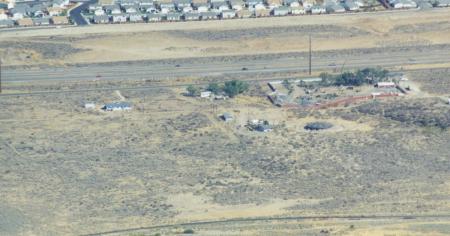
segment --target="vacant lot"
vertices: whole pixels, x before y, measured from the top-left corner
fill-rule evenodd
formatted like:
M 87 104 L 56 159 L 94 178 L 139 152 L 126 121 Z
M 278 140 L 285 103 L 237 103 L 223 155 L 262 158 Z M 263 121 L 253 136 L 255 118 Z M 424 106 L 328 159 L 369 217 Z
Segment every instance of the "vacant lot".
M 450 44 L 450 33 L 448 17 L 450 9 L 427 11 L 387 12 L 365 14 L 351 14 L 316 16 L 310 16 L 214 21 L 149 24 L 109 25 L 76 28 L 72 27 L 57 29 L 45 29 L 6 31 L 0 34 L 0 53 L 5 65 L 61 64 L 159 59 L 264 54 L 304 52 L 308 50 L 308 36 L 312 35 L 314 51 L 366 48 L 376 48 L 386 51 L 390 48 L 415 47 L 419 48 L 437 44 L 442 45 Z
M 449 213 L 449 151 L 450 130 L 423 125 L 415 121 L 419 115 L 402 108 L 419 102 L 407 98 L 326 110 L 307 111 L 299 110 L 285 110 L 272 106 L 265 97 L 266 85 L 253 85 L 251 95 L 243 95 L 232 100 L 212 102 L 183 96 L 184 89 L 157 89 L 137 91 L 120 91 L 126 100 L 133 103 L 134 109 L 128 112 L 104 112 L 97 110 L 87 110 L 81 107 L 84 101 L 92 101 L 99 105 L 120 99 L 114 91 L 88 92 L 12 97 L 1 97 L 0 106 L 4 112 L 0 114 L 0 183 L 2 202 L 0 206 L 0 232 L 4 235 L 72 235 L 160 224 L 245 217 L 308 215 L 328 215 L 421 214 L 432 215 Z M 292 235 L 303 233 L 314 235 L 342 228 L 342 234 L 363 233 L 366 227 L 376 227 L 368 222 L 366 226 L 343 223 L 328 227 L 316 224 L 285 231 Z M 420 233 L 440 232 L 443 236 L 447 230 L 427 221 L 431 226 L 422 226 L 423 221 L 401 230 L 402 226 L 380 226 L 379 232 Z M 274 131 L 269 133 L 252 133 L 243 126 L 250 119 L 266 119 L 275 125 Z M 255 231 L 253 227 L 236 225 L 217 229 L 234 231 L 240 229 L 254 235 L 278 231 L 275 223 Z M 335 128 L 322 132 L 306 132 L 303 127 L 311 121 L 325 121 L 333 124 Z M 448 109 L 431 99 L 422 102 L 443 107 L 425 115 L 426 120 L 448 116 Z M 236 117 L 232 123 L 224 123 L 217 118 L 224 112 L 230 112 Z M 43 90 L 47 89 L 58 90 L 58 86 L 35 84 L 25 89 Z M 211 233 L 214 228 L 195 228 L 200 232 Z M 109 82 L 111 86 L 126 85 Z M 82 82 L 71 87 L 83 87 Z

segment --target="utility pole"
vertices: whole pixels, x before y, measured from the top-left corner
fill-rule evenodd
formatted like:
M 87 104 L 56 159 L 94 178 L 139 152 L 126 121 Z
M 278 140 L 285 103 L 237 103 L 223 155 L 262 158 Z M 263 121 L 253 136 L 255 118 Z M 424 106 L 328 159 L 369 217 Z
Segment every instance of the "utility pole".
M 2 76 L 2 61 L 0 57 L 0 93 L 2 93 L 2 82 L 1 84 L 2 80 L 1 82 Z
M 312 71 L 312 52 L 311 39 L 311 35 L 309 35 L 309 75 L 311 75 Z

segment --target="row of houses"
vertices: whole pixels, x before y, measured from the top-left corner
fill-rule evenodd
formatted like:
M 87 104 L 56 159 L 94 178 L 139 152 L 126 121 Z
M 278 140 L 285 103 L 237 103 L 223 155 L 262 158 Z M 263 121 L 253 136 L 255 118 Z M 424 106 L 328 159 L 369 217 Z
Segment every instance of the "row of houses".
M 39 1 L 11 1 L 5 6 L 2 5 L 0 8 L 0 27 L 11 27 L 16 25 L 23 26 L 39 25 L 56 24 L 68 24 L 69 22 L 65 16 L 67 7 L 69 4 L 69 0 L 41 0 Z
M 64 16 L 54 16 L 54 17 L 32 18 L 24 18 L 16 20 L 10 19 L 0 19 L 0 28 L 12 27 L 17 26 L 23 27 L 34 26 L 58 25 L 66 25 L 70 23 L 68 18 Z
M 236 15 L 268 16 L 270 15 L 279 16 L 291 14 L 304 14 L 308 12 L 315 14 L 320 14 L 330 12 L 340 12 L 340 7 L 345 11 L 357 11 L 364 3 L 360 0 L 349 0 L 342 3 L 336 4 L 336 7 L 330 7 L 327 12 L 327 6 L 323 4 L 315 4 L 315 1 L 307 0 L 300 1 L 296 0 L 210 0 L 206 3 L 195 3 L 190 0 L 173 0 L 173 2 L 154 2 L 151 0 L 119 0 L 116 4 L 110 5 L 103 5 L 96 4 L 90 5 L 85 15 L 90 16 L 96 16 L 108 15 L 110 16 L 117 15 L 152 14 L 161 14 L 164 16 L 174 13 L 179 13 L 180 19 L 186 14 L 190 18 L 202 18 L 202 13 L 210 14 L 212 18 L 232 18 Z M 107 19 L 104 17 L 97 17 L 97 19 Z M 246 11 L 251 12 L 248 15 Z M 176 19 L 178 15 L 174 14 Z M 238 13 L 242 11 L 242 15 Z

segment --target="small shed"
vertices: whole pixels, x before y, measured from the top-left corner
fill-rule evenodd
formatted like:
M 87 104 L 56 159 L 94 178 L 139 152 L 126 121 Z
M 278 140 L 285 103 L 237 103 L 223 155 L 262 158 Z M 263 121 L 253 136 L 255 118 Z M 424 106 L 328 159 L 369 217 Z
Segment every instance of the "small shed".
M 226 122 L 229 122 L 233 120 L 234 119 L 232 115 L 230 113 L 226 112 L 221 115 L 221 119 Z
M 25 27 L 32 26 L 34 25 L 32 19 L 30 18 L 25 18 L 17 20 L 17 24 L 20 26 Z
M 92 103 L 88 102 L 90 103 L 85 103 L 84 106 L 85 109 L 95 109 L 95 103 Z
M 108 111 L 118 111 L 131 110 L 132 108 L 131 104 L 130 104 L 126 102 L 114 102 L 116 103 L 111 103 L 105 104 L 102 108 L 103 110 Z
M 253 15 L 251 11 L 244 9 L 236 12 L 238 18 L 249 18 L 253 16 L 251 15 Z

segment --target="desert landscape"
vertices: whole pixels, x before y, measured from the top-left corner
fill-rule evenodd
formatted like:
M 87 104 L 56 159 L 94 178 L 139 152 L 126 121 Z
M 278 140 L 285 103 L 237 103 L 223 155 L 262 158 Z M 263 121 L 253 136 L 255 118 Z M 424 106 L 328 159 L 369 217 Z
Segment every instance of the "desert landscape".
M 3 64 L 0 104 L 0 235 L 315 235 L 450 235 L 450 105 L 450 21 L 448 8 L 428 11 L 408 11 L 320 16 L 249 19 L 227 21 L 187 22 L 168 24 L 103 25 L 99 26 L 28 29 L 0 31 L 0 54 Z M 296 80 L 321 77 L 323 72 L 337 74 L 363 67 L 367 63 L 401 73 L 408 79 L 397 83 L 408 90 L 404 95 L 377 99 L 372 85 L 350 86 L 305 85 Z M 356 96 L 370 90 L 374 98 L 325 108 L 306 108 L 299 106 L 275 106 L 267 97 L 272 92 L 267 82 L 284 79 L 283 86 L 293 90 L 295 102 L 306 94 L 325 101 L 344 96 Z M 235 80 L 244 81 L 249 86 L 246 91 L 226 99 L 213 99 L 187 95 L 189 86 L 205 92 L 211 84 Z M 102 105 L 115 102 L 132 103 L 132 110 L 105 112 Z M 248 127 L 253 119 L 269 121 L 271 132 L 256 132 Z M 310 34 L 313 48 L 313 73 L 309 76 L 306 68 Z M 311 131 L 304 128 L 312 122 L 322 122 L 333 125 L 330 129 Z M 226 123 L 220 116 L 230 113 L 234 119 Z

